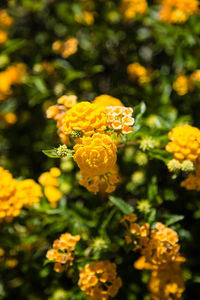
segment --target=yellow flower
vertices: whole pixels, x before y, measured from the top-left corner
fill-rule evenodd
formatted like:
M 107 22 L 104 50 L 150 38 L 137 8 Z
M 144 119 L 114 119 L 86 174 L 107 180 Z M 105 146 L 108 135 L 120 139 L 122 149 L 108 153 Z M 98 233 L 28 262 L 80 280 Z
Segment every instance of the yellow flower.
M 4 116 L 4 121 L 5 119 L 6 123 L 11 124 L 15 124 L 17 121 L 17 117 L 15 113 L 11 112 L 8 113 L 7 112 Z
M 200 158 L 198 158 L 195 164 L 196 169 L 194 173 L 189 174 L 189 175 L 185 180 L 181 182 L 181 186 L 186 188 L 188 190 L 195 190 L 200 191 Z
M 72 38 L 68 38 L 63 41 L 57 41 L 53 43 L 52 47 L 54 51 L 60 54 L 63 58 L 67 58 L 72 55 L 76 53 L 78 48 L 78 40 L 76 38 L 70 37 Z
M 198 6 L 199 5 L 198 0 L 162 0 L 161 4 L 161 8 L 159 13 L 159 17 L 163 22 L 170 23 L 184 23 L 191 15 L 196 14 L 199 12 Z
M 2 9 L 0 11 L 0 27 L 9 27 L 13 24 L 13 20 L 8 14 L 6 10 Z
M 64 124 L 64 130 L 66 134 L 72 134 L 74 130 L 75 131 L 79 131 L 85 134 L 86 135 L 90 135 L 96 132 L 104 132 L 106 128 L 107 122 L 106 116 L 101 107 L 100 108 L 98 107 L 94 104 L 87 102 L 80 102 L 73 106 L 66 114 Z
M 78 165 L 81 171 L 84 176 L 89 176 L 102 175 L 110 171 L 114 167 L 117 158 L 116 154 L 117 150 L 116 146 L 109 136 L 103 134 L 97 133 L 90 137 L 83 137 L 80 144 L 76 144 L 74 147 L 75 154 L 74 155 L 74 159 Z
M 90 192 L 95 194 L 99 192 L 102 194 L 108 193 L 112 193 L 116 188 L 118 183 L 119 184 L 121 180 L 119 175 L 118 172 L 118 168 L 116 164 L 108 173 L 103 175 L 89 176 L 82 176 L 81 181 L 80 179 L 79 184 L 85 187 Z
M 4 30 L 0 30 L 0 44 L 2 44 L 6 42 L 8 37 L 8 35 L 6 31 Z
M 194 86 L 191 80 L 191 77 L 188 77 L 184 75 L 180 75 L 180 77 L 179 75 L 173 84 L 173 88 L 177 93 L 178 95 L 182 96 L 188 93 L 188 91 L 192 91 L 194 87 Z
M 59 191 L 56 187 L 52 186 L 46 186 L 44 189 L 44 193 L 50 203 L 52 207 L 56 207 L 57 203 L 61 198 L 62 196 L 62 192 Z
M 73 252 L 75 249 L 77 243 L 80 239 L 80 235 L 77 235 L 73 236 L 69 233 L 65 233 L 61 235 L 59 239 L 54 241 L 52 249 L 48 250 L 46 256 L 48 260 L 51 260 L 56 262 L 54 265 L 54 270 L 57 272 L 62 272 L 66 270 L 72 263 L 73 259 L 74 259 Z
M 147 9 L 147 1 L 145 0 L 122 0 L 121 5 L 121 11 L 123 15 L 126 20 L 130 20 L 132 19 L 138 14 L 144 15 L 146 13 Z
M 193 162 L 197 159 L 200 154 L 200 131 L 198 128 L 188 125 L 184 125 L 182 126 L 173 128 L 171 132 L 169 132 L 168 137 L 168 139 L 172 141 L 167 144 L 166 149 L 168 152 L 174 152 L 174 158 L 180 161 L 181 162 L 184 160 L 189 160 Z
M 108 259 L 103 261 L 96 261 L 85 266 L 80 273 L 79 281 L 78 284 L 81 289 L 86 295 L 89 299 L 94 300 L 106 300 L 110 297 L 115 297 L 118 291 L 122 284 L 121 278 L 117 277 L 116 268 L 116 263 L 111 263 Z
M 58 177 L 62 174 L 61 173 L 60 169 L 54 167 L 52 168 L 51 168 L 49 172 L 45 172 L 41 174 L 38 180 L 40 184 L 44 186 L 44 193 L 46 197 L 50 203 L 52 207 L 56 207 L 57 206 L 57 202 L 61 199 L 62 195 L 63 195 L 61 191 L 57 188 L 59 185 Z
M 148 283 L 151 298 L 157 300 L 161 300 L 159 299 L 165 300 L 182 299 L 182 293 L 184 292 L 185 288 L 183 277 L 180 265 L 180 263 L 176 262 L 172 262 L 174 263 L 168 263 L 161 266 L 156 270 L 153 270 L 150 278 L 149 285 Z
M 26 68 L 24 64 L 20 63 L 18 63 L 10 66 L 5 70 L 1 72 L 0 73 L 0 101 L 2 101 L 6 99 L 12 92 L 11 86 L 14 84 L 20 84 L 26 72 Z
M 25 179 L 27 180 L 24 180 L 17 182 L 16 191 L 15 197 L 19 199 L 21 200 L 19 201 L 23 201 L 23 204 L 28 207 L 35 203 L 38 203 L 42 194 L 41 188 L 34 180 L 30 179 Z
M 99 96 L 94 99 L 93 102 L 94 104 L 100 107 L 117 106 L 122 106 L 122 107 L 124 106 L 120 100 L 116 98 L 109 95 L 103 94 Z
M 64 95 L 60 97 L 57 101 L 58 104 L 61 104 L 65 106 L 67 110 L 68 109 L 69 109 L 73 107 L 77 102 L 77 96 L 75 95 Z
M 136 81 L 141 85 L 143 85 L 150 82 L 151 80 L 150 75 L 147 69 L 138 63 L 137 62 L 135 63 L 129 64 L 127 68 L 127 72 L 129 77 L 131 81 Z
M 30 207 L 33 203 L 37 203 L 42 195 L 40 186 L 34 181 L 30 179 L 19 181 L 15 180 L 12 176 L 10 172 L 0 167 L 0 179 L 1 177 L 0 186 L 0 221 L 5 220 L 9 222 L 15 217 L 19 215 L 23 206 Z

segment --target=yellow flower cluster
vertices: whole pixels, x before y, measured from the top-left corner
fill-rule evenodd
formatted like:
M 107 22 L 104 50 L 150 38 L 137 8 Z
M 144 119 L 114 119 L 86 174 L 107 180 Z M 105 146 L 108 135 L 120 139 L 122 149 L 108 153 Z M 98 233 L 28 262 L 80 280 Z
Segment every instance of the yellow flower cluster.
M 116 267 L 116 263 L 111 263 L 108 259 L 103 261 L 96 261 L 92 263 L 86 265 L 82 271 L 80 272 L 80 276 L 78 284 L 81 289 L 86 295 L 89 299 L 94 300 L 106 300 L 110 297 L 115 297 L 118 291 L 122 284 L 121 278 L 117 276 Z
M 135 252 L 139 250 L 142 256 L 134 263 L 135 268 L 140 270 L 144 269 L 152 271 L 149 283 L 149 289 L 152 299 L 159 300 L 161 299 L 166 300 L 180 299 L 185 287 L 181 271 L 180 264 L 186 260 L 181 256 L 179 252 L 178 236 L 176 232 L 161 223 L 155 223 L 155 229 L 150 229 L 149 223 L 143 223 L 141 226 L 136 222 L 137 218 L 135 214 L 130 214 L 132 215 L 122 217 L 121 223 L 122 221 L 130 233 L 124 238 L 128 244 L 133 243 Z
M 93 176 L 102 175 L 110 171 L 114 166 L 116 162 L 117 157 L 116 153 L 117 149 L 115 144 L 108 135 L 104 134 L 96 133 L 91 137 L 84 136 L 81 140 L 81 142 L 75 145 L 74 148 L 75 153 L 74 155 L 74 159 L 80 168 L 81 172 L 84 176 Z
M 69 96 L 62 96 L 58 101 L 58 103 L 63 105 L 55 105 L 48 108 L 47 113 L 47 118 L 54 118 L 57 122 L 58 132 L 62 141 L 69 146 L 74 143 L 74 159 L 80 169 L 82 178 L 79 183 L 84 186 L 90 191 L 94 193 L 100 192 L 102 193 L 106 193 L 114 191 L 118 182 L 120 181 L 116 164 L 117 154 L 116 142 L 117 144 L 117 138 L 132 131 L 132 126 L 134 123 L 132 116 L 133 109 L 131 108 L 124 107 L 119 99 L 106 95 L 102 95 L 96 98 L 95 98 L 93 103 L 84 101 L 76 104 L 73 100 L 70 104 L 71 108 L 69 110 Z M 113 139 L 111 136 L 113 133 Z
M 182 96 L 188 93 L 188 91 L 192 91 L 194 87 L 193 82 L 192 84 L 191 78 L 188 77 L 184 75 L 179 75 L 181 76 L 178 76 L 176 80 L 175 80 L 173 84 L 173 88 L 177 93 L 178 95 Z
M 152 271 L 148 286 L 149 288 L 151 299 L 156 300 L 167 300 L 182 299 L 182 295 L 185 289 L 184 281 L 181 269 L 180 263 L 178 262 L 174 262 L 172 263 L 164 264 L 157 269 Z
M 182 23 L 186 22 L 191 15 L 197 14 L 199 10 L 198 6 L 199 4 L 198 0 L 163 0 L 161 3 L 161 8 L 159 13 L 159 17 L 163 22 L 170 23 Z
M 103 108 L 99 107 L 92 103 L 88 102 L 84 101 L 86 102 L 81 102 L 72 107 L 73 108 L 69 110 L 66 115 L 65 120 L 64 130 L 66 134 L 72 134 L 74 130 L 75 131 L 80 131 L 84 133 L 85 135 L 90 136 L 96 132 L 98 132 L 103 133 L 106 129 L 107 120 Z
M 75 105 L 77 101 L 77 97 L 74 95 L 64 95 L 57 100 L 57 104 L 49 107 L 46 112 L 47 118 L 52 118 L 56 121 L 57 121 L 58 134 L 63 144 L 71 145 L 68 137 L 64 132 L 64 126 L 65 118 L 67 111 Z
M 118 167 L 116 164 L 115 164 L 113 168 L 107 173 L 102 175 L 90 176 L 83 176 L 82 174 L 82 177 L 79 182 L 80 184 L 81 185 L 85 187 L 90 192 L 95 194 L 99 192 L 103 195 L 106 193 L 111 193 L 116 190 L 117 184 L 119 184 L 121 181 L 119 174 Z
M 79 14 L 75 15 L 75 21 L 78 23 L 82 24 L 84 23 L 88 25 L 92 25 L 94 22 L 95 11 L 94 8 L 94 2 L 90 0 L 83 0 L 81 2 L 82 10 L 82 14 L 81 18 Z
M 78 40 L 76 38 L 70 37 L 72 38 L 68 38 L 63 41 L 61 41 L 59 40 L 54 42 L 52 46 L 53 51 L 54 51 L 59 54 L 64 58 L 67 58 L 72 55 L 76 53 L 78 48 Z
M 190 91 L 193 91 L 195 87 L 195 83 L 200 82 L 200 69 L 196 70 L 191 74 L 189 76 L 183 75 L 179 75 L 176 79 L 173 84 L 173 88 L 177 93 L 178 95 L 182 96 L 186 94 Z
M 171 132 L 169 132 L 168 137 L 168 139 L 172 141 L 167 144 L 166 149 L 168 152 L 174 152 L 174 158 L 182 162 L 184 160 L 189 160 L 193 162 L 197 161 L 196 160 L 200 155 L 200 131 L 198 128 L 188 125 L 184 125 L 182 126 L 173 128 Z
M 133 110 L 129 107 L 114 106 L 110 106 L 105 108 L 105 111 L 107 115 L 107 118 L 108 128 L 111 128 L 115 130 L 121 130 L 122 134 L 127 134 L 131 132 L 132 132 L 132 127 L 134 123 L 134 119 L 132 117 Z
M 134 250 L 140 250 L 140 252 L 145 258 L 146 262 L 150 263 L 153 265 L 157 266 L 170 261 L 176 261 L 180 257 L 179 250 L 180 247 L 178 243 L 178 236 L 176 232 L 159 222 L 155 224 L 155 229 L 150 229 L 149 223 L 143 223 L 141 226 L 136 222 L 137 218 L 135 214 L 131 214 L 122 218 L 121 222 L 123 222 L 126 227 L 131 234 L 125 237 L 127 244 L 132 243 L 132 236 L 135 240 L 134 244 L 135 246 Z
M 195 190 L 200 191 L 200 155 L 199 157 L 196 161 L 195 163 L 195 167 L 196 169 L 194 173 L 189 174 L 187 178 L 183 181 L 181 182 L 181 186 L 186 188 L 188 190 Z
M 3 125 L 5 124 L 12 125 L 16 123 L 17 121 L 17 117 L 15 113 L 11 112 L 6 112 L 8 113 L 0 113 L 0 124 L 4 124 Z
M 8 15 L 6 10 L 2 9 L 1 11 L 0 9 L 0 45 L 6 42 L 8 37 L 8 35 L 7 31 L 8 27 L 12 26 L 13 23 L 13 19 Z
M 51 168 L 49 172 L 45 172 L 41 174 L 38 180 L 40 184 L 44 186 L 44 193 L 49 202 L 52 207 L 56 207 L 58 202 L 62 196 L 62 195 L 61 191 L 57 188 L 59 185 L 58 178 L 61 174 L 61 171 L 57 168 L 53 167 L 55 168 Z
M 26 66 L 22 63 L 17 63 L 7 67 L 7 69 L 1 72 L 0 73 L 0 101 L 2 101 L 12 94 L 12 91 L 11 86 L 14 84 L 20 84 L 26 72 Z
M 94 99 L 93 102 L 94 104 L 100 107 L 117 106 L 122 106 L 122 107 L 124 106 L 122 102 L 119 99 L 106 94 L 103 94 L 99 96 Z
M 34 181 L 32 179 L 28 179 L 20 181 L 15 180 L 12 175 L 9 171 L 4 169 L 0 166 L 0 179 L 1 177 L 0 186 L 0 221 L 3 221 L 4 219 L 9 222 L 15 217 L 19 215 L 23 206 L 28 207 L 35 203 L 39 202 L 40 198 L 42 194 L 40 186 Z
M 125 19 L 125 20 L 129 20 L 133 19 L 136 15 L 137 14 L 143 15 L 146 13 L 148 5 L 146 0 L 122 0 L 121 5 L 121 11 Z
M 80 235 L 76 235 L 74 236 L 69 233 L 65 233 L 61 235 L 59 239 L 55 240 L 53 244 L 53 248 L 49 250 L 48 251 L 46 255 L 47 259 L 55 262 L 54 266 L 54 270 L 57 272 L 61 272 L 65 271 L 68 267 L 72 265 L 72 262 L 74 258 L 74 254 L 73 253 L 75 249 L 77 243 L 80 239 Z
M 151 78 L 148 70 L 144 67 L 138 63 L 137 62 L 135 63 L 129 64 L 127 68 L 127 72 L 130 80 L 135 82 L 135 81 L 139 83 L 139 85 L 143 85 L 150 82 L 151 80 Z

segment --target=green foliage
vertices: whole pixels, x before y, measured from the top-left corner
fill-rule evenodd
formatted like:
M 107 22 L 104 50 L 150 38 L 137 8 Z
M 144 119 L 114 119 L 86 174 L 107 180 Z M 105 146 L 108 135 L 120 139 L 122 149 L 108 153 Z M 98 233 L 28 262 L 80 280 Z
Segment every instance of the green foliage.
M 124 241 L 124 229 L 120 221 L 123 215 L 134 211 L 138 216 L 139 222 L 149 222 L 152 226 L 159 221 L 179 232 L 181 252 L 186 258 L 184 269 L 186 288 L 184 299 L 200 299 L 199 285 L 200 279 L 199 239 L 200 209 L 199 192 L 186 190 L 180 187 L 180 183 L 187 175 L 183 172 L 172 176 L 165 165 L 174 156 L 164 150 L 168 140 L 168 132 L 177 125 L 187 123 L 199 127 L 200 107 L 199 84 L 184 96 L 179 96 L 172 87 L 177 74 L 190 74 L 200 67 L 200 26 L 199 15 L 190 17 L 188 21 L 182 24 L 165 24 L 158 20 L 157 15 L 158 8 L 157 1 L 148 1 L 149 7 L 147 14 L 126 22 L 120 14 L 120 0 L 94 1 L 94 23 L 90 25 L 84 20 L 82 0 L 38 0 L 3 0 L 0 5 L 14 18 L 14 24 L 9 30 L 9 38 L 6 43 L 0 45 L 0 71 L 5 70 L 11 63 L 22 62 L 27 65 L 27 73 L 21 84 L 12 86 L 13 92 L 6 101 L 0 103 L 0 165 L 9 170 L 15 178 L 32 178 L 37 180 L 40 174 L 56 166 L 61 168 L 62 174 L 59 180 L 60 190 L 64 193 L 56 208 L 52 208 L 44 196 L 39 204 L 25 210 L 10 223 L 0 222 L 0 246 L 5 252 L 4 260 L 0 257 L 0 299 L 33 300 L 86 299 L 77 285 L 78 272 L 86 263 L 100 259 L 109 259 L 117 264 L 118 273 L 124 283 L 115 299 L 149 299 L 146 284 L 148 280 L 145 271 L 143 275 L 132 267 L 138 255 L 128 249 Z M 64 94 L 76 94 L 79 101 L 91 101 L 100 94 L 108 94 L 121 100 L 125 106 L 132 107 L 135 120 L 133 132 L 122 138 L 118 146 L 118 163 L 122 182 L 112 196 L 93 195 L 78 183 L 80 175 L 77 165 L 72 162 L 73 152 L 69 151 L 65 158 L 58 155 L 56 146 L 60 143 L 55 122 L 46 118 L 45 112 L 48 107 L 55 104 L 57 99 Z M 76 251 L 75 268 L 62 274 L 53 271 L 53 265 L 46 262 L 46 251 L 52 247 L 52 242 L 65 232 L 82 235 Z M 151 82 L 142 86 L 129 79 L 126 71 L 127 65 L 136 61 L 151 71 Z M 79 43 L 77 52 L 65 59 L 52 50 L 52 44 L 57 40 L 63 40 L 67 37 L 76 37 Z M 9 112 L 15 113 L 18 119 L 15 124 L 6 124 L 1 116 Z M 10 258 L 18 260 L 13 268 L 5 264 Z M 142 210 L 139 204 L 145 199 L 149 205 L 147 210 Z M 48 62 L 54 70 L 49 73 L 43 66 L 43 62 Z

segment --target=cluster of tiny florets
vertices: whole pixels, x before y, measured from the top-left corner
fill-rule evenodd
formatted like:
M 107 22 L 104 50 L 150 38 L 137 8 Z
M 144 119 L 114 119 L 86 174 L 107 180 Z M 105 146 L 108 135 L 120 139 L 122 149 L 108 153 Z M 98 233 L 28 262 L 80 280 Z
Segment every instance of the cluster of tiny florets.
M 106 300 L 110 297 L 115 297 L 118 291 L 122 284 L 121 278 L 117 276 L 116 268 L 116 264 L 112 263 L 108 260 L 103 261 L 96 261 L 85 266 L 80 273 L 79 278 L 79 283 L 78 281 L 79 286 L 89 299 L 94 300 Z
M 57 206 L 57 202 L 61 199 L 62 195 L 62 192 L 58 189 L 59 183 L 58 178 L 61 174 L 61 171 L 57 168 L 53 167 L 55 168 L 51 168 L 49 172 L 45 172 L 41 174 L 38 180 L 40 184 L 44 187 L 44 193 L 46 197 L 50 203 L 52 207 L 56 207 Z
M 129 64 L 127 68 L 127 72 L 130 80 L 134 82 L 138 82 L 140 84 L 138 85 L 143 85 L 149 83 L 151 80 L 150 74 L 148 70 L 143 66 L 136 62 L 136 63 Z
M 21 83 L 21 82 L 23 78 L 26 73 L 26 66 L 22 63 L 17 63 L 7 67 L 4 71 L 0 72 L 0 101 L 3 101 L 12 94 L 12 85 L 18 84 Z
M 23 180 L 19 181 L 13 178 L 12 174 L 7 170 L 1 167 L 0 168 L 0 179 L 1 177 L 0 186 L 0 221 L 4 220 L 9 222 L 13 220 L 13 218 L 19 215 L 23 207 L 31 207 L 34 203 L 38 203 L 42 195 L 42 192 L 40 187 L 34 180 L 30 179 Z
M 143 15 L 146 13 L 148 6 L 147 1 L 145 0 L 122 0 L 121 5 L 121 11 L 123 15 L 125 20 L 130 20 L 134 18 L 137 14 L 142 15 Z
M 159 14 L 160 20 L 167 23 L 182 23 L 186 22 L 191 15 L 197 14 L 199 10 L 198 6 L 199 4 L 198 0 L 162 0 L 161 4 L 161 8 Z
M 58 104 L 48 108 L 47 113 L 47 118 L 52 118 L 57 121 L 58 133 L 63 143 L 73 147 L 74 155 L 73 157 L 81 172 L 80 184 L 87 188 L 91 193 L 111 193 L 116 187 L 120 180 L 116 164 L 117 156 L 117 149 L 116 145 L 120 137 L 133 131 L 134 118 L 132 116 L 133 110 L 129 107 L 124 107 L 120 100 L 108 95 L 100 95 L 94 99 L 93 103 L 85 101 L 76 104 L 76 96 L 63 96 L 57 100 Z M 69 150 L 66 145 L 61 145 L 57 150 L 57 155 L 61 157 L 65 155 Z
M 64 58 L 67 58 L 72 55 L 76 53 L 78 49 L 78 40 L 76 38 L 72 37 L 70 38 L 68 38 L 63 41 L 58 40 L 53 43 L 52 47 L 55 52 L 59 54 Z
M 13 19 L 10 17 L 5 9 L 1 9 L 0 12 L 0 45 L 5 43 L 7 41 L 8 37 L 8 29 L 13 23 Z
M 198 128 L 188 125 L 184 125 L 182 126 L 173 128 L 171 132 L 169 132 L 168 137 L 170 141 L 167 145 L 166 147 L 166 151 L 174 153 L 174 158 L 180 161 L 181 162 L 184 160 L 189 160 L 193 162 L 195 162 L 198 157 L 199 157 L 200 153 L 200 131 Z
M 181 299 L 181 296 L 184 290 L 184 283 L 181 271 L 180 264 L 186 260 L 181 256 L 179 252 L 180 247 L 178 243 L 178 234 L 173 230 L 161 223 L 156 223 L 154 229 L 151 229 L 149 223 L 144 223 L 140 226 L 137 222 L 136 224 L 137 218 L 135 214 L 131 214 L 122 218 L 121 222 L 126 226 L 128 233 L 125 238 L 127 244 L 133 244 L 133 251 L 139 251 L 142 256 L 134 264 L 135 268 L 142 270 L 142 269 L 151 270 L 151 276 L 149 282 L 149 290 L 152 298 L 157 300 L 162 299 Z
M 55 262 L 54 266 L 54 270 L 57 272 L 62 272 L 66 270 L 70 265 L 71 267 L 74 257 L 74 251 L 77 243 L 80 239 L 80 235 L 76 235 L 74 236 L 69 233 L 65 233 L 61 235 L 59 239 L 55 240 L 53 244 L 53 248 L 49 250 L 48 251 L 46 255 L 47 259 Z

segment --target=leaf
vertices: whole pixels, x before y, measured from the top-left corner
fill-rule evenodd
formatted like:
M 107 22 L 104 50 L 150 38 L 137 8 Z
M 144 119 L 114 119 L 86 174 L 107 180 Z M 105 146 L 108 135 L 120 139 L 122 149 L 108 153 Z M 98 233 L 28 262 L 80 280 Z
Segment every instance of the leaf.
M 184 219 L 184 216 L 182 215 L 166 215 L 165 217 L 169 219 L 164 223 L 168 226 L 174 224 Z
M 123 213 L 127 215 L 133 212 L 134 211 L 133 207 L 128 204 L 125 202 L 120 198 L 112 196 L 110 196 L 109 199 L 112 203 L 116 205 Z
M 135 107 L 134 106 L 133 112 L 133 116 L 135 119 L 135 123 L 133 129 L 134 127 L 134 133 L 138 131 L 140 129 L 142 121 L 142 117 L 146 110 L 146 104 L 143 102 L 140 103 L 140 104 Z
M 46 150 L 42 150 L 43 153 L 47 156 L 51 158 L 60 158 L 60 156 L 58 156 L 57 152 L 57 148 L 53 148 L 53 149 Z
M 157 149 L 153 149 L 148 152 L 148 153 L 151 158 L 157 159 L 163 161 L 164 163 L 168 163 L 169 160 L 172 159 L 172 155 L 166 151 L 165 150 Z

